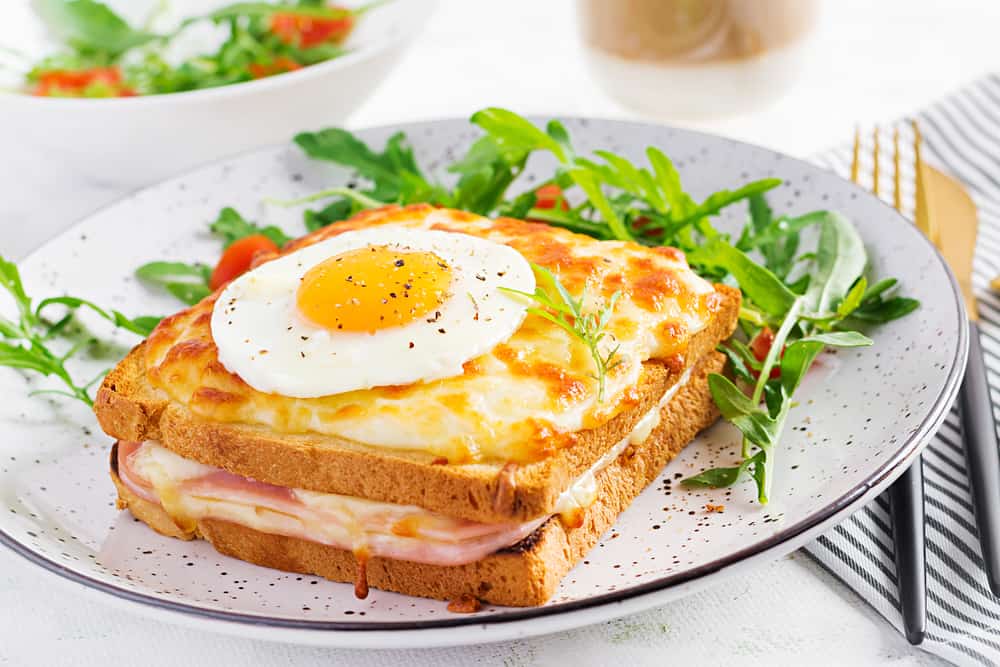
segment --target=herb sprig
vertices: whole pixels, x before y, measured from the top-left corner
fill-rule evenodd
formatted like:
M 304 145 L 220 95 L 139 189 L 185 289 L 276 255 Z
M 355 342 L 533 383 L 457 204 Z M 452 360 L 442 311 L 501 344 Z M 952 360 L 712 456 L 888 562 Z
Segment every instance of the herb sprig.
M 69 296 L 50 297 L 34 306 L 32 298 L 27 295 L 17 266 L 0 255 L 0 285 L 14 301 L 18 315 L 16 320 L 0 316 L 0 366 L 33 371 L 45 376 L 56 376 L 65 386 L 66 390 L 38 390 L 31 394 L 56 394 L 70 397 L 91 405 L 90 388 L 104 376 L 105 372 L 82 384 L 74 379 L 65 364 L 83 348 L 94 341 L 86 338 L 74 341 L 66 335 L 77 308 L 86 308 L 117 326 L 142 336 L 148 335 L 159 321 L 159 317 L 145 317 L 129 318 L 116 310 L 106 310 L 89 301 Z M 53 322 L 41 314 L 52 306 L 62 306 L 61 316 Z M 55 352 L 53 343 L 65 347 L 65 351 Z
M 600 346 L 607 333 L 606 329 L 614 310 L 615 304 L 622 294 L 617 290 L 602 307 L 594 311 L 585 308 L 586 296 L 585 292 L 578 298 L 573 298 L 565 287 L 551 271 L 542 266 L 532 263 L 531 267 L 536 277 L 536 290 L 532 293 L 504 287 L 498 288 L 502 291 L 529 299 L 538 305 L 527 309 L 528 313 L 541 317 L 560 327 L 586 346 L 594 362 L 595 372 L 591 377 L 597 381 L 599 386 L 598 401 L 604 401 L 607 373 L 623 361 L 617 357 L 619 349 L 618 344 L 602 353 Z

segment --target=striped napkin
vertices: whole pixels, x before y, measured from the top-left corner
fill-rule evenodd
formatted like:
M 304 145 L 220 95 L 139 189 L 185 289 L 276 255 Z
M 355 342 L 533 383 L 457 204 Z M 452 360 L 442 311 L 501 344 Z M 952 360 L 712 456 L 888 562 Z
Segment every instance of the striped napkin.
M 923 453 L 927 523 L 928 631 L 923 648 L 954 663 L 964 665 L 1000 665 L 1000 600 L 988 590 L 969 490 L 959 417 L 954 406 L 942 428 Z M 993 397 L 994 413 L 1000 417 L 1000 299 L 987 288 L 991 278 L 1000 275 L 1000 76 L 992 75 L 958 91 L 916 116 L 923 134 L 926 160 L 963 182 L 979 208 L 980 222 L 973 278 L 980 308 L 982 341 Z M 897 628 L 901 630 L 888 501 L 883 496 L 807 547 L 810 553 L 866 600 Z M 816 161 L 847 177 L 851 158 L 850 145 L 819 156 Z

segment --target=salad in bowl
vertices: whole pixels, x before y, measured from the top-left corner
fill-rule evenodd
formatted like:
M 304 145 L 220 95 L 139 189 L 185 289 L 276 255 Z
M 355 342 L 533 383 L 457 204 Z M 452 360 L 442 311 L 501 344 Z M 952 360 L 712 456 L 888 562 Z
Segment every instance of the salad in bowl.
M 4 77 L 0 93 L 0 110 L 14 139 L 95 180 L 133 186 L 148 184 L 200 163 L 289 139 L 301 127 L 343 122 L 376 89 L 433 12 L 434 0 L 385 0 L 363 4 L 350 0 L 273 0 L 265 2 L 234 2 L 230 0 L 128 0 L 22 0 L 6 8 L 0 27 L 0 70 Z

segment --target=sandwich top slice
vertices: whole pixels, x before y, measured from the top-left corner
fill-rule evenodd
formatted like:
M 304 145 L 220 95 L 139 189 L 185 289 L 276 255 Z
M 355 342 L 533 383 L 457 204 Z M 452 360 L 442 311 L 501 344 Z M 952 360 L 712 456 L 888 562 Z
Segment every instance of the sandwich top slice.
M 220 549 L 255 562 L 342 579 L 355 577 L 361 560 L 380 571 L 372 584 L 418 594 L 453 598 L 456 591 L 508 604 L 538 604 L 561 575 L 673 455 L 716 417 L 705 377 L 723 366 L 714 348 L 735 328 L 740 293 L 697 277 L 675 249 L 593 239 L 537 223 L 496 219 L 421 205 L 373 210 L 301 238 L 201 303 L 167 319 L 104 380 L 94 408 L 105 431 L 120 441 L 112 466 L 121 501 L 157 530 L 180 537 L 207 536 Z M 533 571 L 532 584 L 504 591 L 492 576 L 513 565 Z

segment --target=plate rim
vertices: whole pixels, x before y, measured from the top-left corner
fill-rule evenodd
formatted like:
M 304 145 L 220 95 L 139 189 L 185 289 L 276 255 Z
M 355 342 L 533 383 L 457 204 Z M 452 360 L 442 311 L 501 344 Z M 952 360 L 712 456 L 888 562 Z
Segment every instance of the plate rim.
M 430 620 L 360 622 L 298 619 L 215 609 L 164 599 L 123 588 L 76 571 L 36 552 L 0 527 L 0 543 L 39 568 L 96 592 L 104 593 L 122 602 L 138 605 L 147 614 L 163 612 L 176 619 L 199 619 L 210 621 L 213 627 L 270 628 L 274 630 L 339 635 L 398 633 L 412 635 L 459 627 L 480 626 L 482 630 L 495 626 L 595 609 L 644 598 L 700 580 L 773 551 L 778 547 L 842 516 L 867 494 L 902 474 L 902 466 L 917 455 L 928 443 L 954 402 L 964 373 L 969 344 L 968 317 L 957 280 L 941 253 L 926 237 L 918 233 L 920 241 L 928 247 L 947 276 L 955 309 L 958 313 L 958 345 L 943 387 L 917 428 L 896 450 L 891 457 L 863 480 L 813 514 L 761 541 L 685 571 L 665 576 L 639 585 L 577 600 L 545 606 L 522 608 L 496 615 L 470 616 L 458 615 Z M 605 117 L 534 113 L 526 116 L 533 123 L 543 123 L 550 119 L 617 124 L 672 131 L 723 142 L 767 153 L 806 168 L 826 172 L 856 191 L 859 197 L 874 199 L 889 215 L 906 221 L 901 214 L 877 196 L 818 164 L 760 145 L 711 133 L 666 124 Z M 129 193 L 80 217 L 58 234 L 47 240 L 17 261 L 24 262 L 44 253 L 48 246 L 71 234 L 80 226 L 131 199 L 228 162 L 237 161 L 254 154 L 272 152 L 286 148 L 288 144 L 276 144 L 243 151 L 210 161 Z M 448 117 L 420 121 L 387 123 L 359 128 L 351 128 L 353 132 L 413 131 L 430 126 L 468 122 L 467 117 Z M 464 642 L 447 642 L 439 645 L 459 644 Z

